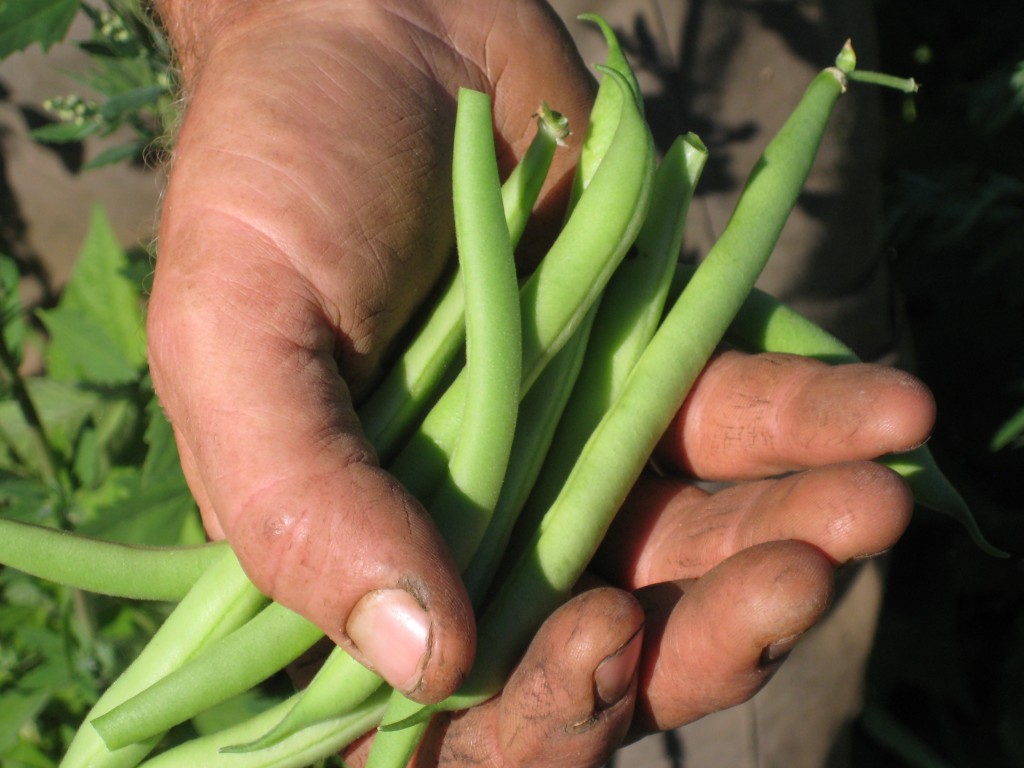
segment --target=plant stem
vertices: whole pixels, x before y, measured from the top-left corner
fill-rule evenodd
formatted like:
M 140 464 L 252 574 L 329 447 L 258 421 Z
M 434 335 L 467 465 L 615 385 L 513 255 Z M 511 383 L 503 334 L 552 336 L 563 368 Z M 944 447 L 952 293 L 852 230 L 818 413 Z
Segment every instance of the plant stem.
M 24 378 L 21 374 L 17 360 L 8 345 L 4 334 L 0 331 L 0 366 L 9 379 L 12 393 L 32 436 L 32 440 L 36 448 L 39 472 L 44 483 L 63 495 L 68 491 L 61 479 L 62 475 L 61 468 L 62 463 L 48 438 L 43 422 L 30 394 Z

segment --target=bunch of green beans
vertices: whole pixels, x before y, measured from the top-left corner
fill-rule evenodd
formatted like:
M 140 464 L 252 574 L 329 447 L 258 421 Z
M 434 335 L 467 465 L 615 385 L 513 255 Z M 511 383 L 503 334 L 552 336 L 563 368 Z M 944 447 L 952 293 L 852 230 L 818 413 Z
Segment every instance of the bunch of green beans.
M 722 339 L 750 351 L 792 352 L 842 364 L 856 359 L 846 346 L 753 287 L 803 186 L 834 105 L 852 79 L 910 88 L 912 84 L 857 70 L 850 45 L 812 83 L 757 165 L 722 236 L 695 270 L 677 264 L 689 203 L 708 154 L 698 137 L 685 134 L 657 163 L 637 84 L 609 26 L 590 15 L 610 46 L 563 227 L 542 262 L 521 286 L 517 281 L 513 253 L 567 126 L 559 114 L 543 106 L 534 141 L 509 179 L 499 184 L 489 96 L 465 89 L 459 94 L 453 153 L 453 192 L 459 266 L 409 346 L 358 413 L 383 462 L 430 510 L 458 562 L 478 614 L 479 656 L 463 688 L 441 703 L 425 707 L 390 691 L 379 677 L 336 648 L 307 688 L 250 721 L 148 757 L 167 730 L 282 670 L 323 636 L 309 621 L 258 594 L 225 544 L 188 548 L 132 548 L 0 519 L 0 562 L 84 589 L 136 599 L 181 600 L 149 645 L 93 708 L 64 758 L 64 768 L 225 766 L 302 767 L 330 755 L 379 724 L 368 764 L 387 767 L 407 764 L 430 717 L 437 712 L 471 707 L 496 694 L 540 623 L 567 598 L 695 379 Z M 1002 554 L 984 539 L 967 507 L 923 447 L 899 457 L 880 457 L 908 479 L 920 504 L 956 516 L 985 551 Z M 449 376 L 464 349 L 464 369 Z

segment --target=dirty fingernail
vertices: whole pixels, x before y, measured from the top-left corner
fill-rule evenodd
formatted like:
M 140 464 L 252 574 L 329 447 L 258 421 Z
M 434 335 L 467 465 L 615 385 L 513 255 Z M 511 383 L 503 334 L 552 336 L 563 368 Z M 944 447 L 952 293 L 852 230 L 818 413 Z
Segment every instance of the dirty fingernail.
M 798 642 L 800 634 L 794 635 L 782 638 L 770 644 L 763 649 L 760 659 L 760 666 L 763 668 L 781 664 L 786 658 Z
M 358 603 L 350 615 L 345 632 L 378 674 L 394 687 L 404 692 L 413 691 L 419 684 L 428 656 L 431 624 L 430 617 L 413 595 L 402 589 L 387 589 L 368 593 Z
M 606 709 L 617 703 L 627 692 L 635 674 L 642 647 L 642 631 L 638 631 L 629 641 L 613 654 L 605 658 L 597 668 L 594 675 L 596 704 L 598 709 Z

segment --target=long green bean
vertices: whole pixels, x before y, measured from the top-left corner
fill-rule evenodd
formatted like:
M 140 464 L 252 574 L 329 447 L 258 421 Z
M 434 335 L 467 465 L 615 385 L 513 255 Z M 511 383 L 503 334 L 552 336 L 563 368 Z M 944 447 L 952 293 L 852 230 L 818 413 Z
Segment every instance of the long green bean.
M 256 616 L 230 634 L 212 643 L 199 654 L 134 696 L 90 721 L 109 749 L 115 750 L 153 737 L 219 703 L 260 683 L 296 659 L 322 637 L 323 633 L 307 619 L 273 601 Z
M 90 723 L 91 719 L 103 715 L 181 666 L 204 648 L 247 622 L 266 604 L 266 599 L 249 581 L 232 551 L 227 547 L 218 549 L 218 558 L 197 581 L 134 661 L 102 695 L 87 716 L 86 721 L 77 731 L 61 763 L 61 768 L 132 768 L 140 763 L 159 741 L 159 735 L 115 751 L 109 750 Z
M 466 391 L 458 438 L 449 461 L 448 470 L 429 508 L 460 569 L 465 567 L 483 536 L 500 492 L 510 456 L 518 410 L 522 360 L 521 322 L 517 279 L 512 247 L 504 216 L 494 144 L 490 98 L 481 92 L 463 89 L 459 93 L 453 157 L 453 190 L 457 249 L 463 277 L 466 308 Z
M 53 528 L 0 518 L 0 563 L 40 578 L 91 592 L 132 599 L 166 601 L 180 601 L 227 545 L 218 543 L 178 547 L 148 547 L 107 541 Z
M 463 345 L 465 297 L 460 273 L 456 270 L 409 345 L 358 411 L 361 425 L 383 464 L 388 464 L 432 402 L 434 394 Z M 535 135 L 522 159 L 515 167 L 502 186 L 502 204 L 512 246 L 519 242 L 548 173 L 556 148 L 564 143 L 569 131 L 567 118 L 543 104 L 537 114 Z

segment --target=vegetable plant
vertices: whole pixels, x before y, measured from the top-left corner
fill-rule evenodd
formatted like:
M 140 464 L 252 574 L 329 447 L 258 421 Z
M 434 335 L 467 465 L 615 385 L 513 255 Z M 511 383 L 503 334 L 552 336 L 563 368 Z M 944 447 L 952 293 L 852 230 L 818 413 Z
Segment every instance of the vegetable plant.
M 328 757 L 379 723 L 370 765 L 405 765 L 427 720 L 436 712 L 471 707 L 496 694 L 537 626 L 569 595 L 659 439 L 716 347 L 726 338 L 750 350 L 790 351 L 849 363 L 849 349 L 753 288 L 806 179 L 834 104 L 853 80 L 913 90 L 913 82 L 859 71 L 850 45 L 817 76 L 753 170 L 728 226 L 699 267 L 689 273 L 676 265 L 690 198 L 707 154 L 698 137 L 682 136 L 661 162 L 656 161 L 635 78 L 607 23 L 592 15 L 610 46 L 563 228 L 536 270 L 518 285 L 513 251 L 565 126 L 557 112 L 541 107 L 536 140 L 504 186 L 498 178 L 489 97 L 473 91 L 460 92 L 454 138 L 453 185 L 458 264 L 422 329 L 359 413 L 386 466 L 430 509 L 464 573 L 479 615 L 479 658 L 461 690 L 428 708 L 404 699 L 337 649 L 308 688 L 248 719 L 151 755 L 166 734 L 271 677 L 321 637 L 309 621 L 266 599 L 248 582 L 227 545 L 200 543 L 194 528 L 160 542 L 98 541 L 72 522 L 80 501 L 117 474 L 112 447 L 125 415 L 149 417 L 143 436 L 156 464 L 172 458 L 168 427 L 152 406 L 124 405 L 112 416 L 90 410 L 58 437 L 43 393 L 18 371 L 24 327 L 5 321 L 1 350 L 11 400 L 0 421 L 7 462 L 37 476 L 57 513 L 46 519 L 0 521 L 0 562 L 67 585 L 74 606 L 85 590 L 140 600 L 181 601 L 126 671 L 92 702 L 64 757 L 64 766 L 303 766 Z M 143 365 L 138 314 L 101 311 L 83 276 L 71 285 L 59 307 L 41 318 L 52 337 L 47 361 L 51 371 L 88 371 L 101 392 L 135 380 Z M 924 447 L 911 454 L 883 459 L 909 479 L 920 503 L 958 517 L 981 548 L 997 554 Z M 118 341 L 110 360 L 92 356 L 98 338 Z M 124 292 L 107 298 L 119 307 L 135 306 L 139 296 Z M 174 576 L 136 582 L 139 570 Z M 37 506 L 14 501 L 15 519 Z M 99 260 L 82 256 L 82 276 Z M 541 466 L 544 455 L 572 457 Z M 80 347 L 83 332 L 91 333 L 92 347 Z M 144 486 L 144 476 L 121 481 Z

